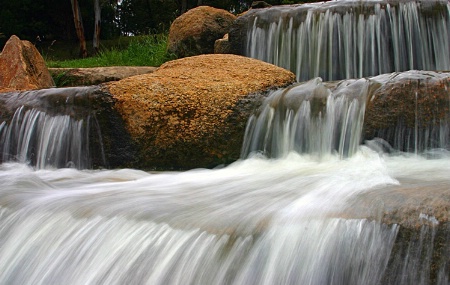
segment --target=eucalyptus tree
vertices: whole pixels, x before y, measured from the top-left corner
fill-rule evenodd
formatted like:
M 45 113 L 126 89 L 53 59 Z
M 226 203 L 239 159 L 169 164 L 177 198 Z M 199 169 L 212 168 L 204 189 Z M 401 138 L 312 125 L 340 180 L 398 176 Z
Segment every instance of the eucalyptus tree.
M 100 40 L 102 20 L 102 9 L 109 5 L 115 7 L 117 6 L 118 0 L 93 0 L 93 3 L 84 2 L 88 4 L 92 4 L 93 10 L 94 21 L 93 40 L 93 47 L 94 53 L 98 53 L 100 46 Z M 80 57 L 87 57 L 88 54 L 86 45 L 85 30 L 83 23 L 82 11 L 80 8 L 80 4 L 78 0 L 70 0 L 72 8 L 75 27 L 76 33 L 79 41 L 80 47 Z M 87 9 L 88 11 L 92 11 L 92 9 Z M 86 8 L 86 6 L 83 7 Z
M 78 38 L 80 47 L 80 51 L 79 53 L 81 57 L 85 58 L 88 54 L 86 45 L 86 41 L 84 33 L 84 29 L 81 12 L 78 0 L 70 0 L 71 2 L 72 9 L 73 13 L 73 18 L 75 26 L 76 33 Z
M 98 53 L 99 49 L 100 39 L 101 19 L 101 11 L 100 0 L 94 0 L 94 29 L 93 44 L 94 52 L 97 53 Z

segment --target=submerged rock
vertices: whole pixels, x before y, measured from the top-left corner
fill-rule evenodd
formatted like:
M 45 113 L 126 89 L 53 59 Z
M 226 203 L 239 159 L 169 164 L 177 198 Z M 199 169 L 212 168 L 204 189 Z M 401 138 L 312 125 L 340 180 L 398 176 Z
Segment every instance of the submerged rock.
M 450 123 L 450 73 L 446 72 L 418 71 L 407 71 L 409 72 L 387 74 L 371 78 L 372 82 L 380 86 L 371 93 L 368 99 L 364 121 L 364 140 L 370 140 L 376 138 L 381 138 L 395 150 L 411 152 L 421 152 L 428 149 L 437 148 L 450 149 L 449 127 Z
M 179 17 L 173 22 L 170 28 L 168 42 L 168 51 L 175 54 L 178 58 L 203 54 L 210 54 L 214 53 L 214 47 L 215 41 L 222 38 L 227 33 L 229 28 L 237 17 L 227 11 L 206 6 L 201 6 L 190 10 Z
M 111 94 L 116 102 L 115 107 L 123 117 L 129 132 L 140 147 L 138 168 L 145 168 L 181 169 L 203 167 L 212 167 L 238 159 L 248 117 L 262 100 L 268 90 L 289 85 L 294 82 L 294 74 L 279 67 L 256 60 L 234 55 L 202 55 L 168 62 L 153 73 L 131 77 L 104 85 L 103 90 Z
M 382 284 L 422 284 L 448 284 L 449 277 L 450 254 L 450 186 L 447 181 L 424 181 L 419 178 L 415 180 L 407 180 L 401 179 L 399 185 L 380 187 L 363 192 L 356 196 L 351 198 L 342 217 L 349 219 L 365 219 L 378 221 L 386 225 L 394 225 L 398 227 L 397 237 L 391 253 Z
M 18 37 L 13 35 L 6 43 L 0 55 L 0 92 L 4 92 L 16 90 L 27 90 L 54 87 L 54 82 L 47 68 L 44 60 L 39 52 L 31 42 L 27 41 L 21 41 Z

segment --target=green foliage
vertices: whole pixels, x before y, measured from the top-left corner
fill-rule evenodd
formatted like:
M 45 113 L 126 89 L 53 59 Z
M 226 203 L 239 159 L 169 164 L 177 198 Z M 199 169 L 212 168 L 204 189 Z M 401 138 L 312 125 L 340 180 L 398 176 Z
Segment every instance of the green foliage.
M 115 48 L 103 50 L 96 56 L 88 58 L 75 60 L 57 61 L 47 60 L 48 67 L 73 68 L 89 67 L 112 66 L 159 66 L 163 63 L 174 58 L 174 56 L 167 53 L 167 35 L 163 35 L 158 35 L 144 36 L 138 37 L 134 37 L 126 49 L 122 50 Z
M 55 86 L 60 87 L 72 86 L 71 84 L 72 82 L 72 78 L 71 80 L 70 76 L 67 76 L 67 72 L 62 72 L 52 76 L 55 84 Z

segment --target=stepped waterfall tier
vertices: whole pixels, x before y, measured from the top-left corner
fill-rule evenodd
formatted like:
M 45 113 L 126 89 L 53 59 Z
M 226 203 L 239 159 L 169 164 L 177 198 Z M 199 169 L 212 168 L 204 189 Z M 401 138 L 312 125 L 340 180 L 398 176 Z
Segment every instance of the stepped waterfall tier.
M 3 162 L 0 166 L 0 284 L 403 284 L 448 284 L 450 279 L 450 225 L 449 221 L 450 157 L 448 150 L 449 74 L 411 71 L 377 76 L 372 78 L 328 83 L 317 79 L 274 91 L 248 121 L 241 160 L 220 169 L 195 169 L 183 172 L 148 172 L 130 169 L 98 170 L 76 169 L 85 167 L 89 139 L 105 135 L 109 129 L 97 129 L 94 136 L 88 136 L 89 116 L 96 115 L 95 125 L 104 127 L 105 116 L 113 115 L 98 106 L 97 89 L 42 90 L 28 93 L 34 99 L 23 105 L 20 94 L 6 94 L 7 107 L 16 107 L 11 119 L 3 121 L 0 126 Z M 410 152 L 396 148 L 377 135 L 389 134 L 404 129 L 393 141 L 419 144 Z M 413 124 L 409 127 L 407 118 L 395 113 L 400 95 L 403 102 L 412 101 Z M 378 118 L 380 105 L 385 108 L 389 103 L 394 107 L 388 110 L 389 117 Z M 110 138 L 89 141 L 102 148 Z M 50 103 L 61 102 L 65 108 L 45 108 Z M 108 161 L 109 150 L 98 151 Z M 424 100 L 425 90 L 432 95 L 430 101 Z M 405 92 L 397 94 L 397 87 Z
M 88 136 L 89 132 L 86 127 L 91 125 L 89 121 L 91 118 L 87 118 L 87 123 L 83 120 L 74 120 L 69 116 L 50 116 L 43 112 L 33 109 L 26 111 L 21 107 L 16 112 L 9 126 L 3 122 L 0 126 L 0 133 L 5 137 L 2 139 L 3 151 L 3 161 L 16 160 L 24 163 L 31 162 L 41 169 L 47 166 L 62 167 L 70 167 L 72 164 L 78 168 L 87 168 L 91 166 L 89 151 L 89 140 Z
M 122 125 L 122 120 L 111 107 L 112 98 L 105 96 L 96 85 L 87 87 L 58 88 L 6 93 L 0 95 L 0 162 L 16 162 L 25 163 L 38 168 L 62 168 L 66 167 L 84 169 L 125 166 L 131 146 Z
M 276 6 L 265 9 L 252 9 L 237 21 L 242 37 L 235 33 L 231 35 L 239 48 L 236 52 L 286 68 L 296 73 L 298 81 L 304 81 L 318 76 L 327 81 L 349 78 L 359 78 L 397 71 L 416 70 L 450 70 L 450 23 L 449 12 L 450 4 L 446 1 L 376 1 L 333 1 L 293 6 Z
M 418 153 L 433 149 L 450 149 L 449 116 L 450 81 L 448 73 L 409 71 L 408 72 L 387 74 L 361 79 L 344 80 L 339 82 L 324 82 L 318 78 L 283 89 L 277 90 L 271 93 L 256 113 L 249 118 L 242 151 L 242 157 L 247 157 L 251 154 L 257 152 L 273 158 L 282 157 L 292 152 L 306 153 L 320 157 L 335 153 L 342 157 L 348 157 L 355 153 L 365 140 L 371 145 L 383 142 L 378 146 L 387 151 L 402 151 Z M 382 139 L 374 143 L 373 139 Z

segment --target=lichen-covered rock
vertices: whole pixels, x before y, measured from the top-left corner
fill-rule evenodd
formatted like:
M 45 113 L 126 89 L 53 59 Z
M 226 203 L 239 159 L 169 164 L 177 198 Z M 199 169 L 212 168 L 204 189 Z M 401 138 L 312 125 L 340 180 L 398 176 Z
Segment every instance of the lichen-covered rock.
M 0 56 L 0 92 L 4 92 L 16 90 L 27 90 L 54 87 L 54 82 L 46 66 L 43 58 L 33 44 L 28 41 L 21 41 L 18 37 L 13 35 L 6 43 Z
M 234 55 L 201 55 L 168 62 L 153 73 L 131 77 L 115 82 L 105 84 L 103 89 L 114 97 L 117 109 L 124 119 L 129 132 L 140 147 L 139 168 L 182 169 L 204 167 L 212 167 L 238 159 L 248 117 L 264 97 L 264 92 L 274 88 L 285 86 L 295 82 L 295 75 L 288 71 L 261 61 Z
M 237 17 L 227 11 L 206 6 L 201 6 L 190 10 L 179 17 L 173 22 L 170 28 L 168 42 L 168 51 L 175 54 L 178 58 L 203 54 L 210 54 L 214 53 L 214 47 L 215 41 L 222 38 L 227 33 L 229 28 Z

